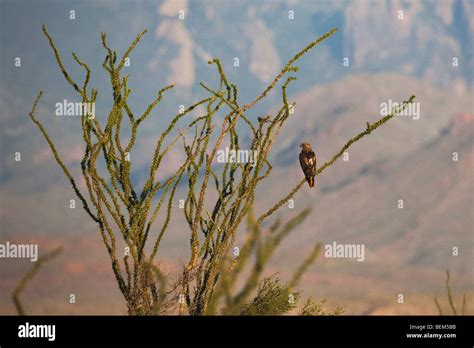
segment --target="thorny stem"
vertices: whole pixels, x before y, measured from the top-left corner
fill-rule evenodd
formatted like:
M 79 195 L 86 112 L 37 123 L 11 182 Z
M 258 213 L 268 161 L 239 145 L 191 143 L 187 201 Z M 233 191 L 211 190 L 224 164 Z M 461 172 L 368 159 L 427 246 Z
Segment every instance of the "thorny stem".
M 23 277 L 19 282 L 12 294 L 13 301 L 16 309 L 19 315 L 26 315 L 22 304 L 20 299 L 20 295 L 30 280 L 34 277 L 44 264 L 48 262 L 58 256 L 63 251 L 62 247 L 58 247 L 49 253 L 45 255 L 38 258 L 31 268 Z

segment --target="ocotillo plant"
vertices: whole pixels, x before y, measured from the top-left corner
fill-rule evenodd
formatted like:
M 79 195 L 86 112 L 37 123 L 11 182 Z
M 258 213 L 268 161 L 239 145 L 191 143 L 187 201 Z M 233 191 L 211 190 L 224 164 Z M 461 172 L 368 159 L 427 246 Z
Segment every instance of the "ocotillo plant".
M 237 86 L 229 81 L 219 60 L 215 59 L 207 63 L 216 66 L 220 82 L 216 89 L 201 82 L 202 88 L 209 93 L 207 97 L 189 106 L 171 118 L 167 127 L 157 141 L 146 181 L 140 191 L 131 181 L 130 153 L 136 142 L 138 128 L 148 117 L 172 85 L 161 89 L 142 114 L 136 115 L 127 101 L 131 93 L 128 83 L 128 76 L 122 76 L 122 67 L 146 31 L 140 33 L 119 60 L 115 51 L 108 46 L 105 32 L 100 36 L 106 53 L 102 66 L 109 75 L 113 93 L 113 105 L 103 125 L 85 109 L 81 119 L 82 133 L 85 146 L 81 167 L 87 190 L 87 195 L 80 191 L 75 180 L 61 158 L 50 136 L 36 116 L 36 107 L 43 93 L 39 93 L 34 103 L 30 116 L 46 139 L 57 162 L 67 177 L 90 218 L 97 223 L 112 264 L 112 269 L 131 315 L 145 315 L 162 313 L 178 306 L 180 312 L 193 315 L 210 314 L 221 312 L 228 314 L 263 314 L 265 306 L 256 305 L 269 294 L 283 293 L 274 289 L 284 289 L 291 295 L 291 290 L 311 263 L 316 259 L 320 248 L 318 244 L 297 270 L 291 280 L 284 288 L 278 287 L 266 278 L 261 282 L 263 271 L 271 255 L 281 242 L 309 213 L 306 209 L 281 227 L 279 221 L 270 227 L 270 235 L 264 239 L 260 231 L 262 222 L 274 213 L 304 185 L 304 179 L 279 201 L 255 218 L 253 210 L 256 188 L 271 175 L 272 167 L 267 157 L 284 123 L 291 117 L 290 109 L 296 104 L 288 102 L 287 87 L 295 80 L 298 69 L 294 64 L 305 54 L 336 32 L 335 28 L 309 44 L 291 59 L 264 90 L 249 103 L 243 104 L 239 101 Z M 173 284 L 168 284 L 162 270 L 154 263 L 164 234 L 169 230 L 171 215 L 175 208 L 175 195 L 182 180 L 188 181 L 183 213 L 189 229 L 190 247 L 189 259 Z M 84 83 L 80 85 L 74 81 L 64 65 L 57 47 L 44 25 L 43 31 L 48 40 L 60 69 L 66 80 L 79 95 L 85 106 L 95 102 L 99 91 L 89 88 L 91 69 L 73 52 L 73 58 L 85 71 Z M 228 141 L 230 151 L 241 151 L 241 135 L 251 133 L 250 145 L 247 150 L 257 155 L 253 164 L 226 162 L 221 168 L 214 165 L 218 149 Z M 281 89 L 281 106 L 275 114 L 261 117 L 254 123 L 247 114 L 278 85 Z M 177 171 L 164 180 L 154 179 L 164 159 L 181 139 L 186 154 L 185 159 Z M 334 157 L 317 170 L 317 175 L 333 164 L 349 146 L 388 121 L 414 100 L 413 96 L 393 113 L 367 126 L 366 130 L 348 141 Z M 230 258 L 230 250 L 235 244 L 239 228 L 246 218 L 248 228 L 244 238 L 245 242 L 238 256 Z M 255 255 L 255 262 L 241 290 L 234 293 L 238 276 Z M 121 135 L 123 118 L 128 120 L 131 130 L 128 142 Z M 122 238 L 130 254 L 119 255 L 116 237 Z M 199 106 L 205 107 L 205 112 L 195 119 L 186 121 L 190 113 Z M 163 220 L 156 236 L 151 239 L 153 225 L 162 214 Z M 223 113 L 220 130 L 215 121 L 217 113 Z M 186 130 L 194 130 L 194 136 L 190 138 L 184 134 Z M 247 302 L 256 289 L 258 293 L 253 302 Z M 182 121 L 186 124 L 185 129 L 177 130 Z M 288 311 L 290 307 L 275 312 L 282 313 Z

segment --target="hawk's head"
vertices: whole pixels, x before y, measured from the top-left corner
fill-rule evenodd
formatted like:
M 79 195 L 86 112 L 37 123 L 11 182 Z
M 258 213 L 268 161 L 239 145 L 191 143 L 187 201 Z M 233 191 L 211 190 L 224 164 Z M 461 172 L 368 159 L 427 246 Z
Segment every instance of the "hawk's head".
M 304 142 L 300 144 L 300 148 L 301 147 L 303 151 L 308 151 L 312 150 L 311 147 L 311 146 L 309 142 Z

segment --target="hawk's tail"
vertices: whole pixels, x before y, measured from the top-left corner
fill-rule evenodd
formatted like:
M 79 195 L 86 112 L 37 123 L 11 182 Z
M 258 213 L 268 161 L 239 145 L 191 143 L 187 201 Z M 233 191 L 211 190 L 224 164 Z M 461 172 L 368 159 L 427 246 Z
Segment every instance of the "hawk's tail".
M 310 188 L 314 187 L 314 176 L 307 176 L 306 179 L 308 183 Z

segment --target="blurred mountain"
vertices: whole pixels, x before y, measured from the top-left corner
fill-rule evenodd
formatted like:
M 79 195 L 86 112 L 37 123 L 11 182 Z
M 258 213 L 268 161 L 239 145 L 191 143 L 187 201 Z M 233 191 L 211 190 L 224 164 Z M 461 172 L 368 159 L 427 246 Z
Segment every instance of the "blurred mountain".
M 450 88 L 461 94 L 473 88 L 474 55 L 472 42 L 474 35 L 473 2 L 468 0 L 424 1 L 311 1 L 301 0 L 279 1 L 202 1 L 170 0 L 158 2 L 138 1 L 133 3 L 104 1 L 81 1 L 71 5 L 51 0 L 40 3 L 6 1 L 1 4 L 4 14 L 1 36 L 3 47 L 0 58 L 6 62 L 1 71 L 1 80 L 12 90 L 12 94 L 32 99 L 39 89 L 46 89 L 47 96 L 53 95 L 51 102 L 75 95 L 68 92 L 41 30 L 41 25 L 46 24 L 60 51 L 67 67 L 76 78 L 83 79 L 83 72 L 72 59 L 70 52 L 75 52 L 86 62 L 90 64 L 93 72 L 91 85 L 100 90 L 98 110 L 106 111 L 105 98 L 108 92 L 108 79 L 100 65 L 106 52 L 101 46 L 99 32 L 107 32 L 109 44 L 121 54 L 133 40 L 135 36 L 145 28 L 150 30 L 131 57 L 131 65 L 123 72 L 130 74 L 129 84 L 133 91 L 130 102 L 140 108 L 151 100 L 158 89 L 169 83 L 177 85 L 173 103 L 166 104 L 161 110 L 165 113 L 175 112 L 178 105 L 191 102 L 203 94 L 199 81 L 211 82 L 217 78 L 216 70 L 206 63 L 211 58 L 220 58 L 230 80 L 241 87 L 240 96 L 243 101 L 247 101 L 260 91 L 293 55 L 318 37 L 335 27 L 340 28 L 338 32 L 297 63 L 303 72 L 292 91 L 297 94 L 317 84 L 321 85 L 355 73 L 390 73 L 406 75 L 427 81 L 438 87 Z M 271 97 L 260 106 L 262 112 L 275 103 L 277 96 Z M 21 70 L 8 64 L 15 57 L 22 57 Z M 14 110 L 27 112 L 30 104 L 24 101 Z M 72 9 L 76 11 L 76 18 L 70 21 L 68 12 Z M 343 67 L 343 58 L 349 58 L 349 66 Z M 17 24 L 21 25 L 16 31 L 8 30 Z M 180 10 L 184 11 L 184 19 L 178 18 Z M 239 66 L 235 66 L 235 58 L 239 58 Z M 40 70 L 35 62 L 41 62 Z
M 216 10 L 213 2 L 203 6 L 198 3 L 189 3 L 190 23 L 186 25 L 197 46 L 231 64 L 233 53 L 249 64 L 242 63 L 260 82 L 267 82 L 283 63 L 306 42 L 310 42 L 334 26 L 342 30 L 329 40 L 310 58 L 306 59 L 301 64 L 309 79 L 313 77 L 320 81 L 326 81 L 342 74 L 342 57 L 348 57 L 351 72 L 398 72 L 418 77 L 442 86 L 455 86 L 461 90 L 472 84 L 474 62 L 472 41 L 474 30 L 472 21 L 473 3 L 467 0 L 437 2 L 433 1 L 384 1 L 374 2 L 368 1 L 268 1 L 239 3 L 239 11 L 234 3 L 223 1 Z M 199 33 L 207 31 L 215 33 L 201 41 Z M 232 28 L 228 35 L 222 35 L 220 28 Z M 331 56 L 337 64 L 328 65 L 326 56 Z M 452 61 L 454 57 L 458 58 L 459 67 L 453 67 Z M 288 11 L 293 11 L 295 19 L 290 19 Z M 181 7 L 174 2 L 176 9 L 185 8 L 184 1 Z
M 360 112 L 373 116 L 378 112 L 373 94 L 376 89 L 387 90 L 385 100 L 401 101 L 408 97 L 407 90 L 416 90 L 424 112 L 423 118 L 431 118 L 433 111 L 439 108 L 448 111 L 442 95 L 432 99 L 433 103 L 423 101 L 423 93 L 431 93 L 434 88 L 446 89 L 461 97 L 472 94 L 474 64 L 473 43 L 472 1 L 341 1 L 220 1 L 192 2 L 177 0 L 173 1 L 127 3 L 103 1 L 99 2 L 87 1 L 75 4 L 76 20 L 69 20 L 70 5 L 46 0 L 40 7 L 35 3 L 6 1 L 1 4 L 4 13 L 10 13 L 0 25 L 6 29 L 21 24 L 17 31 L 1 30 L 2 47 L 1 58 L 7 62 L 17 56 L 22 58 L 22 66 L 3 65 L 0 71 L 1 135 L 1 147 L 5 160 L 0 167 L 0 181 L 5 184 L 17 174 L 11 168 L 11 153 L 19 151 L 33 167 L 38 176 L 29 183 L 23 181 L 22 190 L 44 190 L 46 186 L 37 182 L 53 184 L 59 179 L 49 172 L 49 164 L 42 165 L 40 156 L 47 156 L 42 139 L 27 116 L 35 96 L 40 89 L 46 92 L 38 113 L 59 143 L 70 154 L 69 160 L 77 164 L 81 138 L 76 118 L 52 117 L 55 103 L 66 99 L 77 102 L 77 96 L 68 87 L 40 30 L 42 23 L 47 25 L 63 57 L 65 64 L 75 78 L 82 82 L 83 73 L 69 54 L 75 51 L 93 70 L 91 85 L 100 91 L 97 106 L 98 118 L 104 123 L 111 98 L 108 79 L 100 65 L 105 52 L 100 45 L 99 31 L 107 32 L 110 45 L 122 53 L 138 32 L 146 28 L 150 30 L 131 57 L 131 64 L 124 73 L 130 74 L 129 84 L 133 91 L 129 102 L 138 114 L 152 101 L 158 89 L 170 83 L 175 83 L 176 87 L 159 106 L 141 132 L 142 137 L 137 146 L 137 153 L 148 154 L 154 140 L 166 123 L 159 121 L 176 113 L 180 104 L 188 105 L 204 95 L 200 81 L 215 85 L 217 74 L 214 67 L 207 64 L 209 58 L 219 57 L 230 80 L 240 87 L 239 95 L 242 103 L 253 99 L 296 51 L 335 26 L 339 31 L 298 62 L 301 72 L 289 91 L 290 97 L 316 88 L 315 94 L 328 89 L 339 95 L 338 102 L 318 105 L 319 111 L 330 114 L 329 124 L 306 117 L 303 122 L 312 124 L 304 128 L 335 139 L 328 131 L 341 129 L 341 136 L 349 135 L 354 124 L 339 114 Z M 387 139 L 395 151 L 406 151 L 423 139 L 417 132 L 426 132 L 433 135 L 445 121 L 441 117 L 431 122 L 400 122 L 396 125 L 406 136 L 403 142 Z M 365 94 L 357 100 L 353 97 L 352 88 L 339 89 L 337 83 L 341 78 L 350 84 L 361 76 L 369 77 L 374 74 L 405 76 L 406 89 L 399 89 L 397 95 L 389 95 L 390 86 L 382 82 L 366 84 Z M 270 94 L 248 117 L 255 119 L 280 102 L 278 94 Z M 136 176 L 146 169 L 148 156 L 135 156 Z M 311 103 L 311 93 L 301 105 L 309 115 L 319 116 L 305 104 Z M 428 83 L 411 86 L 411 77 Z M 349 58 L 349 67 L 343 67 L 343 57 Z M 186 14 L 183 20 L 177 18 L 181 9 Z M 239 67 L 234 66 L 235 58 L 239 58 Z M 294 19 L 289 19 L 289 11 L 293 11 Z M 453 58 L 457 58 L 458 66 L 453 66 Z M 338 117 L 341 123 L 332 123 Z M 277 161 L 286 161 L 282 155 Z

